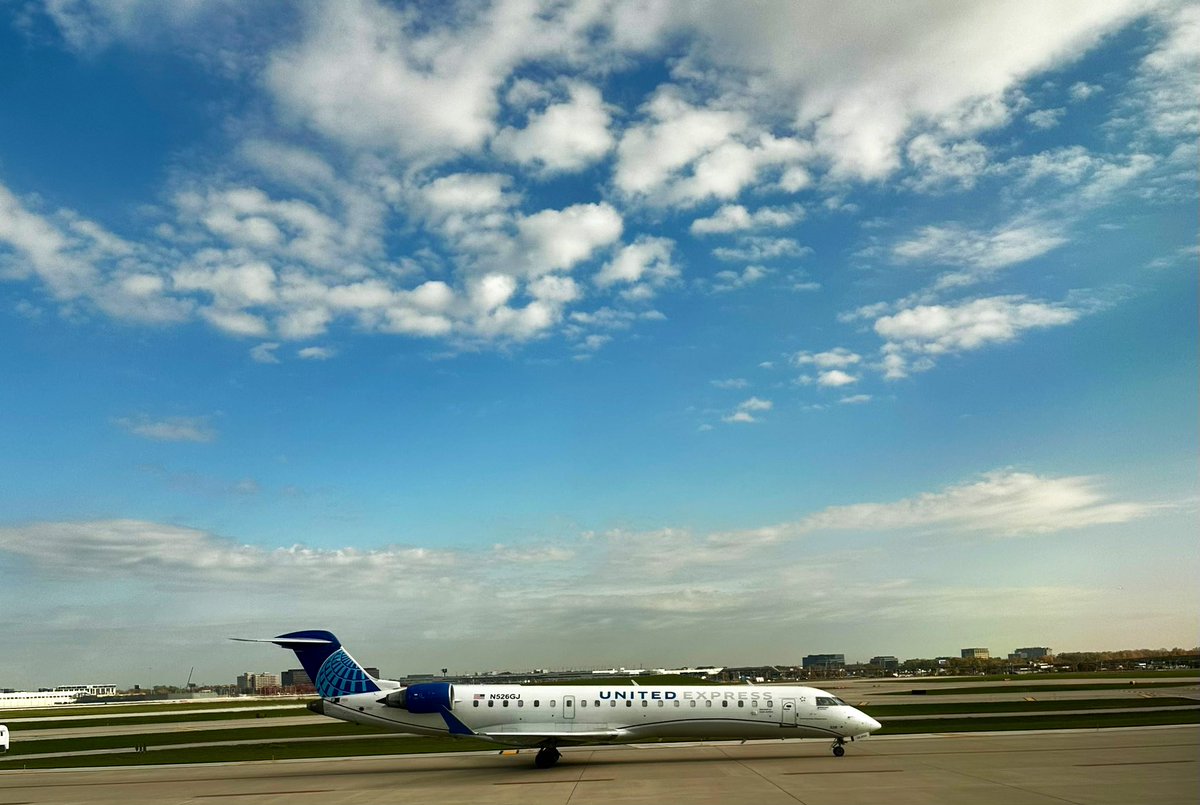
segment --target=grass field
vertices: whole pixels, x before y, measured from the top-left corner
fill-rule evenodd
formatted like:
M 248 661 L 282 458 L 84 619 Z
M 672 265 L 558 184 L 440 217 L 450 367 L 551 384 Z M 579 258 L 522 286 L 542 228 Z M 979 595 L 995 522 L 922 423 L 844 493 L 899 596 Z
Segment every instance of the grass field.
M 382 734 L 373 739 L 363 734 L 362 740 L 318 740 L 288 743 L 282 742 L 289 731 L 282 731 L 278 743 L 269 742 L 192 748 L 163 748 L 146 751 L 58 758 L 30 758 L 14 757 L 0 765 L 0 769 L 33 769 L 185 763 L 200 763 L 307 758 L 386 755 L 437 752 L 482 751 L 494 753 L 503 749 L 497 745 L 471 739 L 392 737 Z M 1065 729 L 1089 729 L 1167 724 L 1200 724 L 1200 710 L 1149 713 L 1105 714 L 1085 713 L 1063 716 L 1031 716 L 1024 718 L 935 719 L 887 723 L 878 735 L 919 734 L 953 732 Z
M 135 703 L 112 705 L 98 705 L 59 707 L 48 707 L 4 710 L 0 708 L 0 723 L 13 719 L 73 716 L 117 715 L 135 713 L 139 714 L 160 712 L 193 711 L 232 708 L 270 708 L 280 706 L 300 706 L 316 697 L 314 696 L 266 698 L 241 701 L 236 700 L 158 703 L 151 704 Z
M 1200 669 L 1173 669 L 1166 671 L 1137 670 L 1133 671 L 1057 672 L 1022 674 L 998 674 L 971 676 L 952 676 L 946 677 L 932 676 L 899 678 L 914 683 L 934 683 L 938 684 L 951 683 L 1026 680 L 1039 681 L 1057 679 L 1136 679 L 1200 677 Z
M 246 708 L 233 712 L 196 712 L 187 714 L 184 718 L 167 713 L 152 715 L 133 715 L 126 717 L 96 718 L 83 721 L 35 720 L 8 721 L 10 728 L 18 729 L 22 732 L 42 730 L 85 727 L 90 728 L 178 723 L 185 720 L 189 723 L 200 722 L 239 720 L 254 720 L 260 718 L 274 718 L 304 716 L 310 716 L 315 719 L 321 717 L 309 712 L 306 707 L 289 707 L 276 709 L 264 710 Z
M 1196 681 L 1177 681 L 1173 682 L 1161 682 L 1139 683 L 1135 686 L 1127 683 L 1106 682 L 1102 683 L 1028 684 L 984 685 L 969 688 L 951 687 L 933 689 L 917 688 L 912 690 L 925 690 L 925 695 L 933 696 L 944 695 L 971 695 L 978 694 L 1056 692 L 1073 691 L 1102 691 L 1156 689 L 1178 687 L 1191 687 L 1197 685 Z M 911 695 L 911 691 L 896 691 L 877 695 L 889 696 Z
M 905 704 L 901 705 L 869 704 L 863 705 L 862 709 L 874 717 L 882 719 L 892 716 L 936 715 L 962 713 L 996 713 L 1048 711 L 1145 708 L 1156 707 L 1194 707 L 1200 709 L 1200 700 L 1180 697 L 1155 697 L 1146 699 L 1140 698 L 1122 698 L 1046 701 L 970 702 L 942 704 L 936 703 Z

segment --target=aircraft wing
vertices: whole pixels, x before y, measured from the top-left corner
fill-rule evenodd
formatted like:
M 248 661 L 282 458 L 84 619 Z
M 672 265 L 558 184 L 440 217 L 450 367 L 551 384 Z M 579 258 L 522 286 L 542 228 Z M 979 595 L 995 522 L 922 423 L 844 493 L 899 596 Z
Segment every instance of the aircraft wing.
M 477 736 L 510 745 L 525 745 L 536 746 L 550 739 L 559 744 L 574 743 L 593 743 L 619 739 L 624 734 L 623 730 L 572 731 L 554 730 L 537 731 L 533 730 L 499 730 L 475 731 Z

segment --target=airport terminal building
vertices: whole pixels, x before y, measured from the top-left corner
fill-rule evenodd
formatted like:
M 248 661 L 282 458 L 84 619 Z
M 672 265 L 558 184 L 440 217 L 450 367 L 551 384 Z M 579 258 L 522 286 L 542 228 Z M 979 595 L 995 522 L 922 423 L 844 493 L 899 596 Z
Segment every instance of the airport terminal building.
M 26 691 L 6 690 L 0 692 L 0 709 L 12 709 L 74 704 L 83 696 L 113 696 L 118 691 L 115 684 L 60 685 L 52 690 Z

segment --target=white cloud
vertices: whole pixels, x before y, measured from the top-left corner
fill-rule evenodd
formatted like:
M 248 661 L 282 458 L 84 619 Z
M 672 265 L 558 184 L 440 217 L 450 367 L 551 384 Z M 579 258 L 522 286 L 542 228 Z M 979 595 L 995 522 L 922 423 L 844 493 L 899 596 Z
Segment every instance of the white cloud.
M 619 283 L 627 284 L 634 288 L 654 289 L 679 276 L 679 269 L 672 261 L 674 242 L 666 238 L 640 236 L 634 243 L 624 246 L 611 261 L 602 267 L 595 277 L 595 283 L 603 289 Z
M 510 160 L 550 172 L 572 172 L 580 170 L 604 157 L 613 147 L 614 139 L 609 130 L 611 119 L 596 88 L 585 84 L 573 83 L 568 86 L 570 97 L 567 102 L 552 104 L 540 113 L 531 116 L 524 129 L 503 128 L 492 140 L 493 150 Z
M 1027 114 L 1025 119 L 1035 128 L 1044 130 L 1056 127 L 1060 123 L 1065 111 L 1064 107 L 1043 109 Z
M 330 359 L 336 355 L 336 351 L 327 347 L 313 346 L 301 348 L 297 352 L 297 356 L 305 360 L 326 360 Z
M 773 409 L 773 401 L 752 397 L 738 404 L 734 411 L 722 418 L 722 421 L 729 423 L 759 423 L 762 419 L 755 415 Z
M 764 169 L 787 166 L 807 158 L 812 151 L 807 144 L 793 138 L 778 138 L 754 128 L 746 114 L 739 110 L 697 107 L 684 99 L 678 87 L 663 85 L 643 109 L 648 121 L 627 128 L 617 147 L 617 164 L 614 177 L 615 186 L 626 195 L 657 205 L 672 204 L 690 206 L 708 199 L 733 199 L 757 179 Z
M 749 382 L 743 378 L 730 378 L 728 379 L 714 380 L 710 381 L 711 385 L 720 389 L 741 389 L 749 387 Z
M 216 439 L 216 432 L 207 416 L 188 417 L 180 416 L 155 419 L 144 414 L 114 419 L 114 424 L 133 434 L 152 441 L 208 443 Z
M 264 342 L 253 347 L 249 352 L 251 359 L 257 363 L 268 364 L 278 364 L 280 361 L 276 354 L 280 344 L 277 342 Z
M 844 368 L 858 364 L 862 361 L 862 356 L 841 346 L 821 353 L 802 352 L 797 353 L 791 357 L 792 363 L 798 366 L 813 365 L 821 369 Z
M 948 144 L 936 136 L 926 133 L 913 138 L 907 146 L 906 157 L 917 173 L 909 183 L 917 191 L 927 191 L 949 188 L 960 189 L 971 189 L 987 168 L 988 160 L 988 149 L 975 140 L 966 140 Z
M 307 5 L 302 36 L 296 44 L 270 54 L 264 80 L 284 114 L 341 143 L 356 148 L 378 149 L 406 159 L 438 159 L 479 149 L 494 132 L 498 89 L 520 62 L 577 48 L 576 35 L 593 20 L 568 8 L 540 11 L 522 2 L 500 2 L 486 8 L 467 9 L 441 20 L 365 0 Z
M 1068 307 L 1027 300 L 1021 296 L 999 296 L 976 299 L 955 305 L 923 305 L 902 310 L 893 315 L 880 317 L 873 328 L 887 342 L 884 347 L 886 376 L 893 380 L 906 376 L 909 368 L 921 369 L 931 367 L 930 357 L 973 350 L 1015 340 L 1027 331 L 1070 324 L 1080 317 L 1081 311 Z M 924 355 L 926 360 L 910 367 L 908 360 Z
M 1001 537 L 1010 537 L 1057 533 L 1095 525 L 1126 522 L 1148 514 L 1152 507 L 1143 504 L 1110 502 L 1098 491 L 1096 479 L 1084 476 L 1050 478 L 1013 470 L 1000 470 L 984 474 L 978 481 L 948 487 L 943 490 L 889 503 L 867 503 L 829 508 L 803 519 L 793 526 L 793 534 L 830 530 L 888 530 L 911 529 L 978 532 Z
M 1008 120 L 1004 95 L 1022 79 L 1057 64 L 1093 46 L 1101 37 L 1144 9 L 1140 2 L 1042 3 L 1030 0 L 1016 3 L 946 5 L 929 14 L 913 15 L 909 8 L 866 4 L 848 9 L 844 4 L 690 4 L 691 16 L 704 35 L 703 56 L 711 62 L 739 67 L 764 76 L 777 90 L 776 100 L 794 104 L 796 128 L 815 127 L 815 147 L 831 161 L 834 175 L 872 180 L 886 177 L 899 166 L 899 142 L 916 121 L 930 123 L 958 135 L 993 127 Z M 798 31 L 804 45 L 797 48 Z
M 811 249 L 802 246 L 792 238 L 775 238 L 756 236 L 746 236 L 739 238 L 737 247 L 720 247 L 713 250 L 714 256 L 723 261 L 730 262 L 740 261 L 749 262 L 762 262 L 787 257 L 801 257 L 811 253 Z
M 839 369 L 830 369 L 819 373 L 816 381 L 819 386 L 838 388 L 858 382 L 859 378 Z
M 962 266 L 962 270 L 945 273 L 938 277 L 934 287 L 939 290 L 972 285 L 989 278 L 1002 268 L 1037 258 L 1067 243 L 1068 239 L 1045 223 L 1015 221 L 988 232 L 973 231 L 957 225 L 923 227 L 917 236 L 892 246 L 891 254 L 899 262 Z
M 526 250 L 528 271 L 533 276 L 556 270 L 569 269 L 592 256 L 596 250 L 609 245 L 620 237 L 623 227 L 622 217 L 614 208 L 606 203 L 575 204 L 562 210 L 545 210 L 520 220 L 517 225 Z
M 720 293 L 739 290 L 764 280 L 772 271 L 762 266 L 748 266 L 740 272 L 729 270 L 718 271 L 714 276 L 711 287 L 713 292 Z
M 710 217 L 693 220 L 689 231 L 694 235 L 735 232 L 758 228 L 777 228 L 789 226 L 802 219 L 804 214 L 802 208 L 797 207 L 777 208 L 763 207 L 752 213 L 740 205 L 723 205 Z
M 856 394 L 843 397 L 839 400 L 839 404 L 847 404 L 851 405 L 864 404 L 871 401 L 873 399 L 872 395 L 866 394 Z
M 1087 99 L 1103 91 L 1102 85 L 1087 83 L 1089 82 L 1079 81 L 1071 85 L 1069 89 L 1069 95 L 1072 101 L 1079 102 Z

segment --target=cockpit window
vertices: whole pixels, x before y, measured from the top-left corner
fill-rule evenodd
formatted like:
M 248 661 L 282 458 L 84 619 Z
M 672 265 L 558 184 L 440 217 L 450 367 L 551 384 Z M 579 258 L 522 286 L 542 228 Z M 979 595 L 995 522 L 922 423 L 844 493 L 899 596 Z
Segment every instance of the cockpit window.
M 818 696 L 816 699 L 816 703 L 818 707 L 823 707 L 834 706 L 845 703 L 833 697 Z

